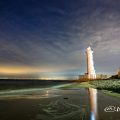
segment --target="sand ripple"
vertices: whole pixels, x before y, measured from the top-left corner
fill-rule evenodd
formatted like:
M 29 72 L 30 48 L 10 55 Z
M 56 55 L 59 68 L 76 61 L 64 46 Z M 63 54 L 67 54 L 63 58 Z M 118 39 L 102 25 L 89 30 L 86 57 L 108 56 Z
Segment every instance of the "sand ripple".
M 60 98 L 61 99 L 58 99 L 49 103 L 48 105 L 43 105 L 41 104 L 39 105 L 40 109 L 40 114 L 37 115 L 34 120 L 45 120 L 49 119 L 50 120 L 82 120 L 83 116 L 83 107 L 78 105 L 73 104 L 71 101 Z

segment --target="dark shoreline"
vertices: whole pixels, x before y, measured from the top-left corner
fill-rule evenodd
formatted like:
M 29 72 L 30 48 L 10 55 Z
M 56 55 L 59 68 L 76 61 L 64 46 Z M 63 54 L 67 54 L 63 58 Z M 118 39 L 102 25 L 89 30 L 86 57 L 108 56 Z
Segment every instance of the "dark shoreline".
M 11 89 L 16 89 L 29 88 L 33 88 L 40 87 L 41 88 L 48 87 L 56 85 L 65 84 L 75 82 L 75 80 L 45 80 L 31 79 L 0 79 L 0 90 Z

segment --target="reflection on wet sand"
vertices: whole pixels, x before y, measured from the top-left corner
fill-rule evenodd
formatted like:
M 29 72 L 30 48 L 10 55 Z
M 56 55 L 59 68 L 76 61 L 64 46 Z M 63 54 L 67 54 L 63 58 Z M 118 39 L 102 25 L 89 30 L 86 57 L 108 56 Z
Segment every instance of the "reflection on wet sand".
M 97 114 L 97 90 L 92 88 L 89 88 L 88 90 L 90 103 L 91 113 L 91 120 L 97 120 L 98 115 Z
M 102 93 L 102 92 L 92 88 L 86 89 L 87 88 L 72 89 L 74 88 L 64 89 L 59 89 L 59 87 L 55 86 L 56 87 L 48 88 L 37 88 L 14 90 L 8 90 L 0 91 L 0 107 L 3 109 L 0 109 L 0 120 L 119 120 L 119 112 L 115 111 L 116 112 L 105 112 L 104 109 L 109 106 L 111 105 L 116 107 L 120 105 L 120 100 Z M 12 111 L 10 110 L 14 110 L 14 112 Z

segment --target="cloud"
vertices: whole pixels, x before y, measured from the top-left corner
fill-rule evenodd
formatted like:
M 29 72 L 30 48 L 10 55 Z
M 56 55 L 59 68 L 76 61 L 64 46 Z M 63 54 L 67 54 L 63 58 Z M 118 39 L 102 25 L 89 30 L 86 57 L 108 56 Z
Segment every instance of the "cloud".
M 24 66 L 40 68 L 44 68 L 44 72 L 51 71 L 61 71 L 61 70 L 65 71 L 73 70 L 73 71 L 77 70 L 81 72 L 85 72 L 86 68 L 85 53 L 86 48 L 90 45 L 94 48 L 94 59 L 95 63 L 96 71 L 101 72 L 101 71 L 108 72 L 114 72 L 119 66 L 119 58 L 120 50 L 119 48 L 120 44 L 119 40 L 120 36 L 120 25 L 119 18 L 120 20 L 119 9 L 119 2 L 116 4 L 115 2 L 103 1 L 96 2 L 96 0 L 89 1 L 90 5 L 88 5 L 88 2 L 80 0 L 76 3 L 72 1 L 70 3 L 66 2 L 60 2 L 64 3 L 64 7 L 61 3 L 60 5 L 56 4 L 44 3 L 43 7 L 39 7 L 35 2 L 34 5 L 27 5 L 27 8 L 25 9 L 26 4 L 24 4 L 22 8 L 21 5 L 18 10 L 22 10 L 20 9 L 23 8 L 23 14 L 17 12 L 17 15 L 14 10 L 17 8 L 10 10 L 10 15 L 6 14 L 4 17 L 1 13 L 0 17 L 2 18 L 1 22 L 3 23 L 0 28 L 0 62 L 2 64 L 7 64 L 19 66 Z

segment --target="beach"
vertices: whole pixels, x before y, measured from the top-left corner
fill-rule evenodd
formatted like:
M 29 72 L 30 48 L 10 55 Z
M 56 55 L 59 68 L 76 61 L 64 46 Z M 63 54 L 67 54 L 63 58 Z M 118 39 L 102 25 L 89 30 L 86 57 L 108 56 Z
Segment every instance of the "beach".
M 120 103 L 118 98 L 115 98 L 111 96 L 108 96 L 100 91 L 97 90 L 92 88 L 69 88 L 71 87 L 66 88 L 64 87 L 76 83 L 66 83 L 68 84 L 52 85 L 51 87 L 39 88 L 32 88 L 8 90 L 1 90 L 0 93 L 0 114 L 1 120 L 49 120 L 47 119 L 54 120 L 103 120 L 107 120 L 105 119 L 114 120 L 119 120 L 119 111 L 117 112 L 115 111 L 111 113 L 109 112 L 104 111 L 105 107 L 112 106 L 119 107 Z

